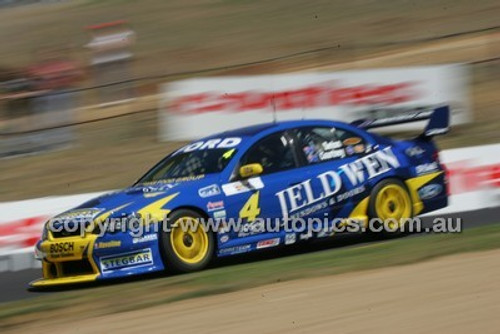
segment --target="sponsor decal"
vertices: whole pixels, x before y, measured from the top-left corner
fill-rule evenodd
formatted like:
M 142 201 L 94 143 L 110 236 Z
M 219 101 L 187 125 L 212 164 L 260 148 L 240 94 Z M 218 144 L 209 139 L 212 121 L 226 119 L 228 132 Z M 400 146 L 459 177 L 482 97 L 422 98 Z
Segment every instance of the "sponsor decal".
M 232 148 L 237 146 L 241 143 L 242 139 L 238 137 L 229 137 L 225 138 L 218 138 L 210 139 L 206 141 L 200 141 L 189 144 L 180 149 L 176 152 L 174 154 L 190 152 L 198 150 L 216 149 L 223 148 Z
M 425 150 L 418 146 L 413 146 L 415 147 L 411 147 L 405 150 L 406 155 L 410 157 L 420 156 L 425 153 Z
M 121 254 L 117 256 L 108 257 L 104 257 L 100 259 L 100 263 L 101 269 L 103 273 L 109 272 L 115 270 L 127 269 L 145 266 L 153 264 L 153 258 L 151 249 L 150 248 L 128 253 Z
M 340 174 L 344 173 L 351 187 L 355 187 L 352 194 L 348 192 L 348 194 L 336 199 L 339 201 L 344 200 L 357 194 L 364 191 L 363 184 L 368 180 L 388 172 L 393 169 L 397 168 L 401 165 L 390 147 L 383 149 L 362 157 L 350 163 L 341 166 L 336 170 L 327 171 L 307 180 L 280 191 L 275 194 L 278 197 L 283 216 L 286 217 L 316 203 L 320 203 L 329 197 L 330 205 L 335 203 L 334 196 L 339 194 L 343 184 Z M 313 184 L 319 185 L 321 191 L 315 190 L 319 187 L 313 187 Z
M 329 204 L 332 205 L 336 203 L 337 202 L 341 202 L 348 199 L 353 197 L 359 194 L 364 192 L 366 188 L 365 187 L 363 184 L 362 186 L 354 188 L 343 193 L 336 195 L 335 200 L 333 200 L 333 198 L 330 199 Z
M 141 243 L 146 242 L 154 241 L 158 239 L 158 238 L 157 234 L 149 234 L 141 237 L 137 237 L 132 239 L 133 244 Z
M 113 241 L 102 242 L 98 242 L 96 243 L 94 248 L 97 249 L 113 248 L 117 247 L 121 247 L 121 241 L 117 240 L 111 240 Z
M 366 152 L 365 151 L 365 145 L 363 144 L 358 144 L 354 146 L 354 152 L 358 154 Z
M 354 148 L 351 146 L 347 146 L 345 149 L 345 150 L 348 156 L 349 155 L 353 155 L 355 152 Z
M 310 231 L 303 233 L 299 235 L 299 239 L 302 240 L 307 240 L 311 238 L 312 238 L 312 232 Z
M 344 140 L 343 143 L 346 146 L 353 146 L 358 144 L 362 142 L 361 138 L 357 137 L 352 137 Z
M 50 253 L 56 254 L 59 253 L 69 253 L 74 252 L 74 242 L 57 242 L 59 243 L 54 243 L 50 244 Z
M 294 244 L 296 241 L 296 234 L 294 233 L 289 233 L 291 234 L 286 234 L 285 237 L 285 245 L 287 245 Z
M 437 184 L 430 184 L 423 187 L 418 191 L 419 197 L 423 200 L 425 200 L 433 198 L 437 196 L 442 193 L 443 188 L 441 185 Z
M 245 245 L 242 245 L 228 248 L 224 248 L 219 251 L 219 254 L 224 255 L 231 255 L 243 253 L 250 251 L 251 247 L 250 243 Z
M 161 193 L 169 190 L 177 186 L 177 184 L 171 183 L 159 182 L 154 183 L 144 184 L 130 189 L 133 191 L 137 190 L 142 191 L 145 195 L 148 194 Z
M 290 215 L 290 218 L 295 219 L 302 218 L 313 214 L 318 211 L 326 209 L 329 205 L 332 205 L 336 202 L 333 198 L 329 201 L 327 200 L 312 204 L 312 205 L 304 209 L 297 211 Z M 328 203 L 331 202 L 331 204 Z
M 252 190 L 261 189 L 265 187 L 260 177 L 256 177 L 243 181 L 239 181 L 226 184 L 222 184 L 222 189 L 225 195 L 228 196 L 244 193 Z
M 105 210 L 104 208 L 88 208 L 86 209 L 79 209 L 64 213 L 55 217 L 54 220 L 60 221 L 61 220 L 85 219 L 92 219 Z
M 165 179 L 164 182 L 173 183 L 182 182 L 199 180 L 204 178 L 205 176 L 205 174 L 201 174 L 199 175 L 187 176 L 175 178 Z M 176 183 L 175 186 L 177 185 Z
M 143 195 L 145 198 L 152 198 L 165 194 L 164 190 L 159 192 L 144 192 Z
M 311 143 L 303 148 L 303 150 L 306 155 L 308 162 L 315 162 L 333 159 L 336 158 L 343 158 L 346 156 L 346 152 L 343 148 L 341 141 L 326 141 L 320 144 L 322 145 L 318 145 Z
M 221 210 L 219 211 L 215 211 L 213 214 L 214 219 L 222 219 L 226 218 L 226 212 L 225 210 Z
M 274 239 L 263 240 L 258 242 L 256 247 L 257 249 L 261 249 L 278 246 L 280 243 L 280 238 L 272 238 Z
M 203 198 L 219 195 L 221 192 L 219 187 L 217 184 L 213 184 L 199 189 L 198 192 L 199 196 Z
M 342 143 L 339 141 L 331 141 L 329 142 L 323 142 L 321 146 L 322 146 L 323 150 L 327 151 L 330 150 L 341 149 L 342 147 Z
M 436 161 L 431 163 L 429 163 L 418 165 L 415 168 L 416 174 L 420 175 L 425 174 L 431 173 L 436 171 L 440 168 L 439 167 Z
M 241 225 L 240 229 L 238 233 L 238 237 L 244 237 L 257 234 L 266 232 L 266 225 L 264 220 L 262 219 L 258 219 L 258 220 L 251 222 L 247 222 L 242 225 Z
M 217 201 L 211 202 L 209 201 L 207 204 L 207 210 L 210 212 L 217 210 L 218 210 L 224 209 L 224 201 L 220 200 L 221 201 Z
M 220 237 L 220 242 L 223 243 L 227 242 L 229 240 L 229 236 L 228 235 L 224 235 Z
M 330 237 L 334 235 L 334 231 L 329 229 L 324 229 L 317 233 L 317 237 L 319 238 Z
M 334 159 L 337 158 L 343 158 L 347 155 L 346 154 L 344 149 L 338 149 L 334 150 L 322 152 L 319 153 L 319 158 L 321 161 Z

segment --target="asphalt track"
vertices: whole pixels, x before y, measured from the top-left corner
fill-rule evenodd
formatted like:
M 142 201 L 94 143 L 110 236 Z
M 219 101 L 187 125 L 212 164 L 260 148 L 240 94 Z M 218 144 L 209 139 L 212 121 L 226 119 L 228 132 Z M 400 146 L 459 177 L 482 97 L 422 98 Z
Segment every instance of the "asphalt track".
M 288 247 L 274 251 L 270 250 L 254 254 L 240 255 L 223 259 L 217 262 L 214 266 L 224 266 L 259 261 L 263 261 L 280 257 L 291 256 L 304 253 L 322 251 L 344 247 L 353 247 L 372 242 L 378 242 L 359 235 L 345 235 L 330 239 L 326 241 L 321 241 Z M 106 283 L 96 283 L 82 286 L 82 285 L 42 292 L 35 292 L 28 290 L 28 283 L 33 280 L 40 277 L 42 271 L 38 269 L 31 269 L 14 272 L 5 272 L 0 274 L 0 303 L 2 303 L 30 298 L 50 293 L 72 289 L 89 289 L 89 293 L 92 288 L 108 284 L 120 284 L 123 280 L 119 282 L 113 281 Z M 455 219 L 460 218 L 464 229 L 500 223 L 500 207 L 440 216 L 444 218 L 451 218 Z M 126 282 L 143 279 L 157 279 L 164 276 L 162 273 L 135 278 L 127 279 Z M 422 218 L 424 227 L 431 226 L 434 216 Z M 414 234 L 408 237 L 424 236 L 428 234 Z

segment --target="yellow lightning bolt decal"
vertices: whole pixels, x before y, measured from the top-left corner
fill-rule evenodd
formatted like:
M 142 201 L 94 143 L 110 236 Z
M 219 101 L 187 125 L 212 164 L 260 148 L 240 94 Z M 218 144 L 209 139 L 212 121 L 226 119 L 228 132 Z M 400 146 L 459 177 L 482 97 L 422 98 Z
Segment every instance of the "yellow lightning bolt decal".
M 163 208 L 166 204 L 178 195 L 180 193 L 177 193 L 160 199 L 148 205 L 137 211 L 138 214 L 142 217 L 148 217 L 152 220 L 157 221 L 162 221 L 171 210 Z

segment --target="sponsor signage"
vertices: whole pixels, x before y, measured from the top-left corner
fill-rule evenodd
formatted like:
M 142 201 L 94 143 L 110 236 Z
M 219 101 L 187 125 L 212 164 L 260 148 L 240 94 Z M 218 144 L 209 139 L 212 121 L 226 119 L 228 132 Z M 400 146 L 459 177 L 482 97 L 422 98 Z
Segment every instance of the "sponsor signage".
M 280 238 L 272 238 L 274 239 L 269 239 L 260 241 L 258 242 L 256 248 L 259 249 L 267 248 L 272 247 L 278 246 L 280 243 Z
M 164 85 L 159 109 L 160 131 L 159 136 L 161 140 L 191 140 L 232 129 L 237 125 L 244 126 L 274 121 L 273 112 L 278 121 L 303 118 L 340 120 L 348 122 L 358 119 L 394 117 L 404 118 L 414 113 L 415 108 L 425 108 L 446 104 L 452 106 L 452 124 L 466 123 L 470 119 L 469 102 L 467 98 L 468 76 L 467 67 L 457 64 L 444 65 L 328 72 L 304 72 L 272 75 L 199 78 L 176 81 Z M 206 142 L 197 142 L 183 149 L 194 150 L 209 147 L 231 147 L 237 145 L 237 139 L 215 138 Z M 411 124 L 404 124 L 390 127 L 396 131 L 407 129 L 424 129 L 421 121 Z
M 100 264 L 102 272 L 105 273 L 116 270 L 128 269 L 142 266 L 153 265 L 153 259 L 152 252 L 150 248 L 142 250 L 106 257 L 102 257 L 100 260 Z
M 423 200 L 431 199 L 441 194 L 443 189 L 441 185 L 439 184 L 430 184 L 428 185 L 423 187 L 418 191 L 419 197 Z
M 280 204 L 283 216 L 287 217 L 292 213 L 328 198 L 338 194 L 342 187 L 342 179 L 340 175 L 343 172 L 353 188 L 363 185 L 365 181 L 385 173 L 400 166 L 399 161 L 392 151 L 392 147 L 388 147 L 365 156 L 353 162 L 340 166 L 338 170 L 330 170 L 318 175 L 313 179 L 307 179 L 302 182 L 280 191 L 276 193 Z M 318 194 L 314 193 L 312 183 L 320 183 L 322 191 Z M 350 196 L 349 193 L 344 196 L 337 197 L 336 201 L 341 201 Z
M 203 198 L 215 196 L 220 194 L 221 192 L 219 187 L 217 184 L 213 184 L 199 189 L 198 192 L 199 196 Z

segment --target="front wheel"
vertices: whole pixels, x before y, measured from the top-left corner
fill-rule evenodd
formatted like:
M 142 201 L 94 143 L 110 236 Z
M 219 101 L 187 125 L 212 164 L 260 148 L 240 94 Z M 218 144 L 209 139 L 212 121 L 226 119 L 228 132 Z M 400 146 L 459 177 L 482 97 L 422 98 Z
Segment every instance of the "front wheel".
M 164 261 L 164 264 L 168 271 L 178 272 L 182 273 L 200 270 L 206 267 L 212 259 L 214 251 L 215 245 L 213 233 L 205 230 L 202 221 L 204 217 L 195 211 L 183 209 L 174 212 L 169 216 L 169 220 L 167 224 L 168 229 L 161 231 L 160 244 Z
M 412 201 L 405 184 L 397 179 L 388 179 L 380 182 L 373 189 L 370 198 L 368 212 L 370 219 L 375 219 L 371 223 L 375 222 L 374 226 L 379 230 L 382 235 L 387 236 L 401 233 L 405 224 L 413 215 L 413 206 Z

